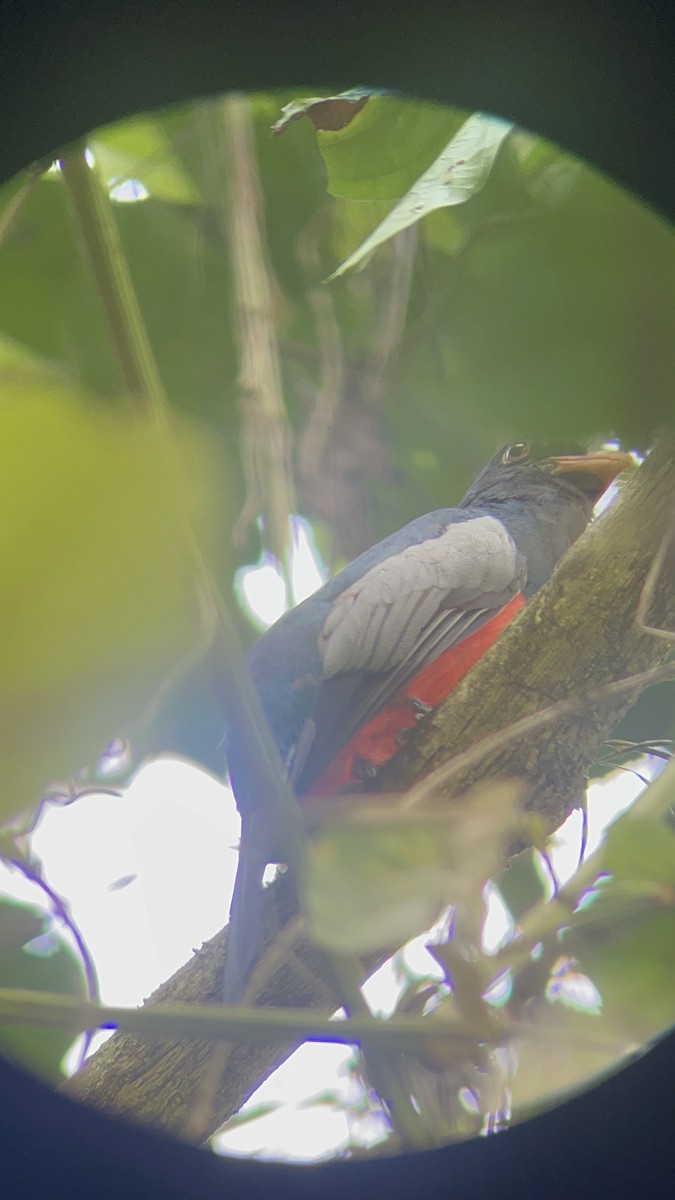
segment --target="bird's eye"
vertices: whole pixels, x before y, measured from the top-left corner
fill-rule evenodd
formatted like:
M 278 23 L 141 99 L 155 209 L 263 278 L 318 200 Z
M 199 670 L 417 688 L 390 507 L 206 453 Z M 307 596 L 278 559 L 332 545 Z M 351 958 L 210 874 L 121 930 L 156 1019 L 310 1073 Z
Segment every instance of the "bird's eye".
M 521 461 L 527 458 L 530 452 L 530 447 L 529 443 L 523 442 L 518 442 L 507 447 L 502 456 L 502 463 L 509 464 Z

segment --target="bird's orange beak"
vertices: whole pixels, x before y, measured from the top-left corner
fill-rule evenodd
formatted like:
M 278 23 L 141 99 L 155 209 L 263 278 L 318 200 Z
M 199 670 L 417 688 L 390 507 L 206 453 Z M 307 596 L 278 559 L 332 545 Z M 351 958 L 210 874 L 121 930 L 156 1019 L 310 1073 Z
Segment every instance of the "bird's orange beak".
M 601 450 L 582 455 L 573 455 L 551 456 L 547 461 L 554 465 L 553 474 L 581 473 L 593 476 L 601 482 L 604 490 L 624 471 L 636 464 L 630 454 L 619 451 Z

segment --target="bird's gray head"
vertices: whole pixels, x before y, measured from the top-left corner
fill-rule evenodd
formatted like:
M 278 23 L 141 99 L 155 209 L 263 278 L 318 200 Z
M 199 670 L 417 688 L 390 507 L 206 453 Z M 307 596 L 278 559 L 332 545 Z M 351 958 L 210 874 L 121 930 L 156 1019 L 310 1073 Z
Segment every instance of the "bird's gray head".
M 617 476 L 632 464 L 631 456 L 619 451 L 603 450 L 586 452 L 578 445 L 560 445 L 519 441 L 501 448 L 479 475 L 461 502 L 462 507 L 489 504 L 506 500 L 535 501 L 545 492 L 573 501 L 579 502 L 590 510 Z

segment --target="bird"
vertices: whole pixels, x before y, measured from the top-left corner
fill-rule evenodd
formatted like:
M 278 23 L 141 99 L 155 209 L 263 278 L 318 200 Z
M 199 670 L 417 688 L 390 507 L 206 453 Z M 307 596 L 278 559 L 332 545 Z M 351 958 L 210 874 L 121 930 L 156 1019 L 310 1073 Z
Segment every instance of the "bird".
M 583 451 L 577 446 L 556 447 L 518 440 L 501 448 L 481 471 L 457 507 L 436 510 L 419 517 L 357 557 L 304 602 L 281 617 L 252 647 L 246 662 L 290 783 L 302 806 L 316 798 L 363 791 L 422 716 L 439 705 L 551 575 L 559 560 L 590 523 L 594 506 L 617 476 L 633 463 L 630 456 L 618 450 Z M 242 821 L 239 860 L 232 900 L 222 995 L 227 1005 L 239 1004 L 262 949 L 262 875 L 267 864 L 278 860 L 278 838 L 247 783 L 246 753 L 236 739 L 226 733 L 225 746 L 229 774 Z

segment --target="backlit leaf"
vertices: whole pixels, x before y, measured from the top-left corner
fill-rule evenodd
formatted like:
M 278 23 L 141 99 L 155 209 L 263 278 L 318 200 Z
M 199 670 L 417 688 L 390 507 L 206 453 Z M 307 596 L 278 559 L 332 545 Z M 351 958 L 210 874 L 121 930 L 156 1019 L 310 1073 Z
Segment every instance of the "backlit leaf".
M 42 789 L 54 778 L 67 777 L 92 754 L 98 755 L 124 722 L 148 701 L 161 679 L 197 634 L 198 618 L 182 515 L 192 507 L 186 476 L 180 478 L 162 452 L 154 426 L 146 420 L 101 411 L 76 392 L 11 370 L 0 372 L 0 551 L 4 581 L 0 594 L 0 819 L 15 815 L 39 799 Z M 195 468 L 194 446 L 185 443 L 191 471 Z M 208 471 L 205 460 L 199 459 L 204 476 Z
M 423 174 L 387 217 L 361 245 L 329 278 L 334 279 L 355 266 L 382 244 L 435 210 L 464 203 L 479 191 L 488 179 L 492 165 L 502 143 L 513 127 L 509 122 L 475 113 L 469 118 L 427 171 Z

